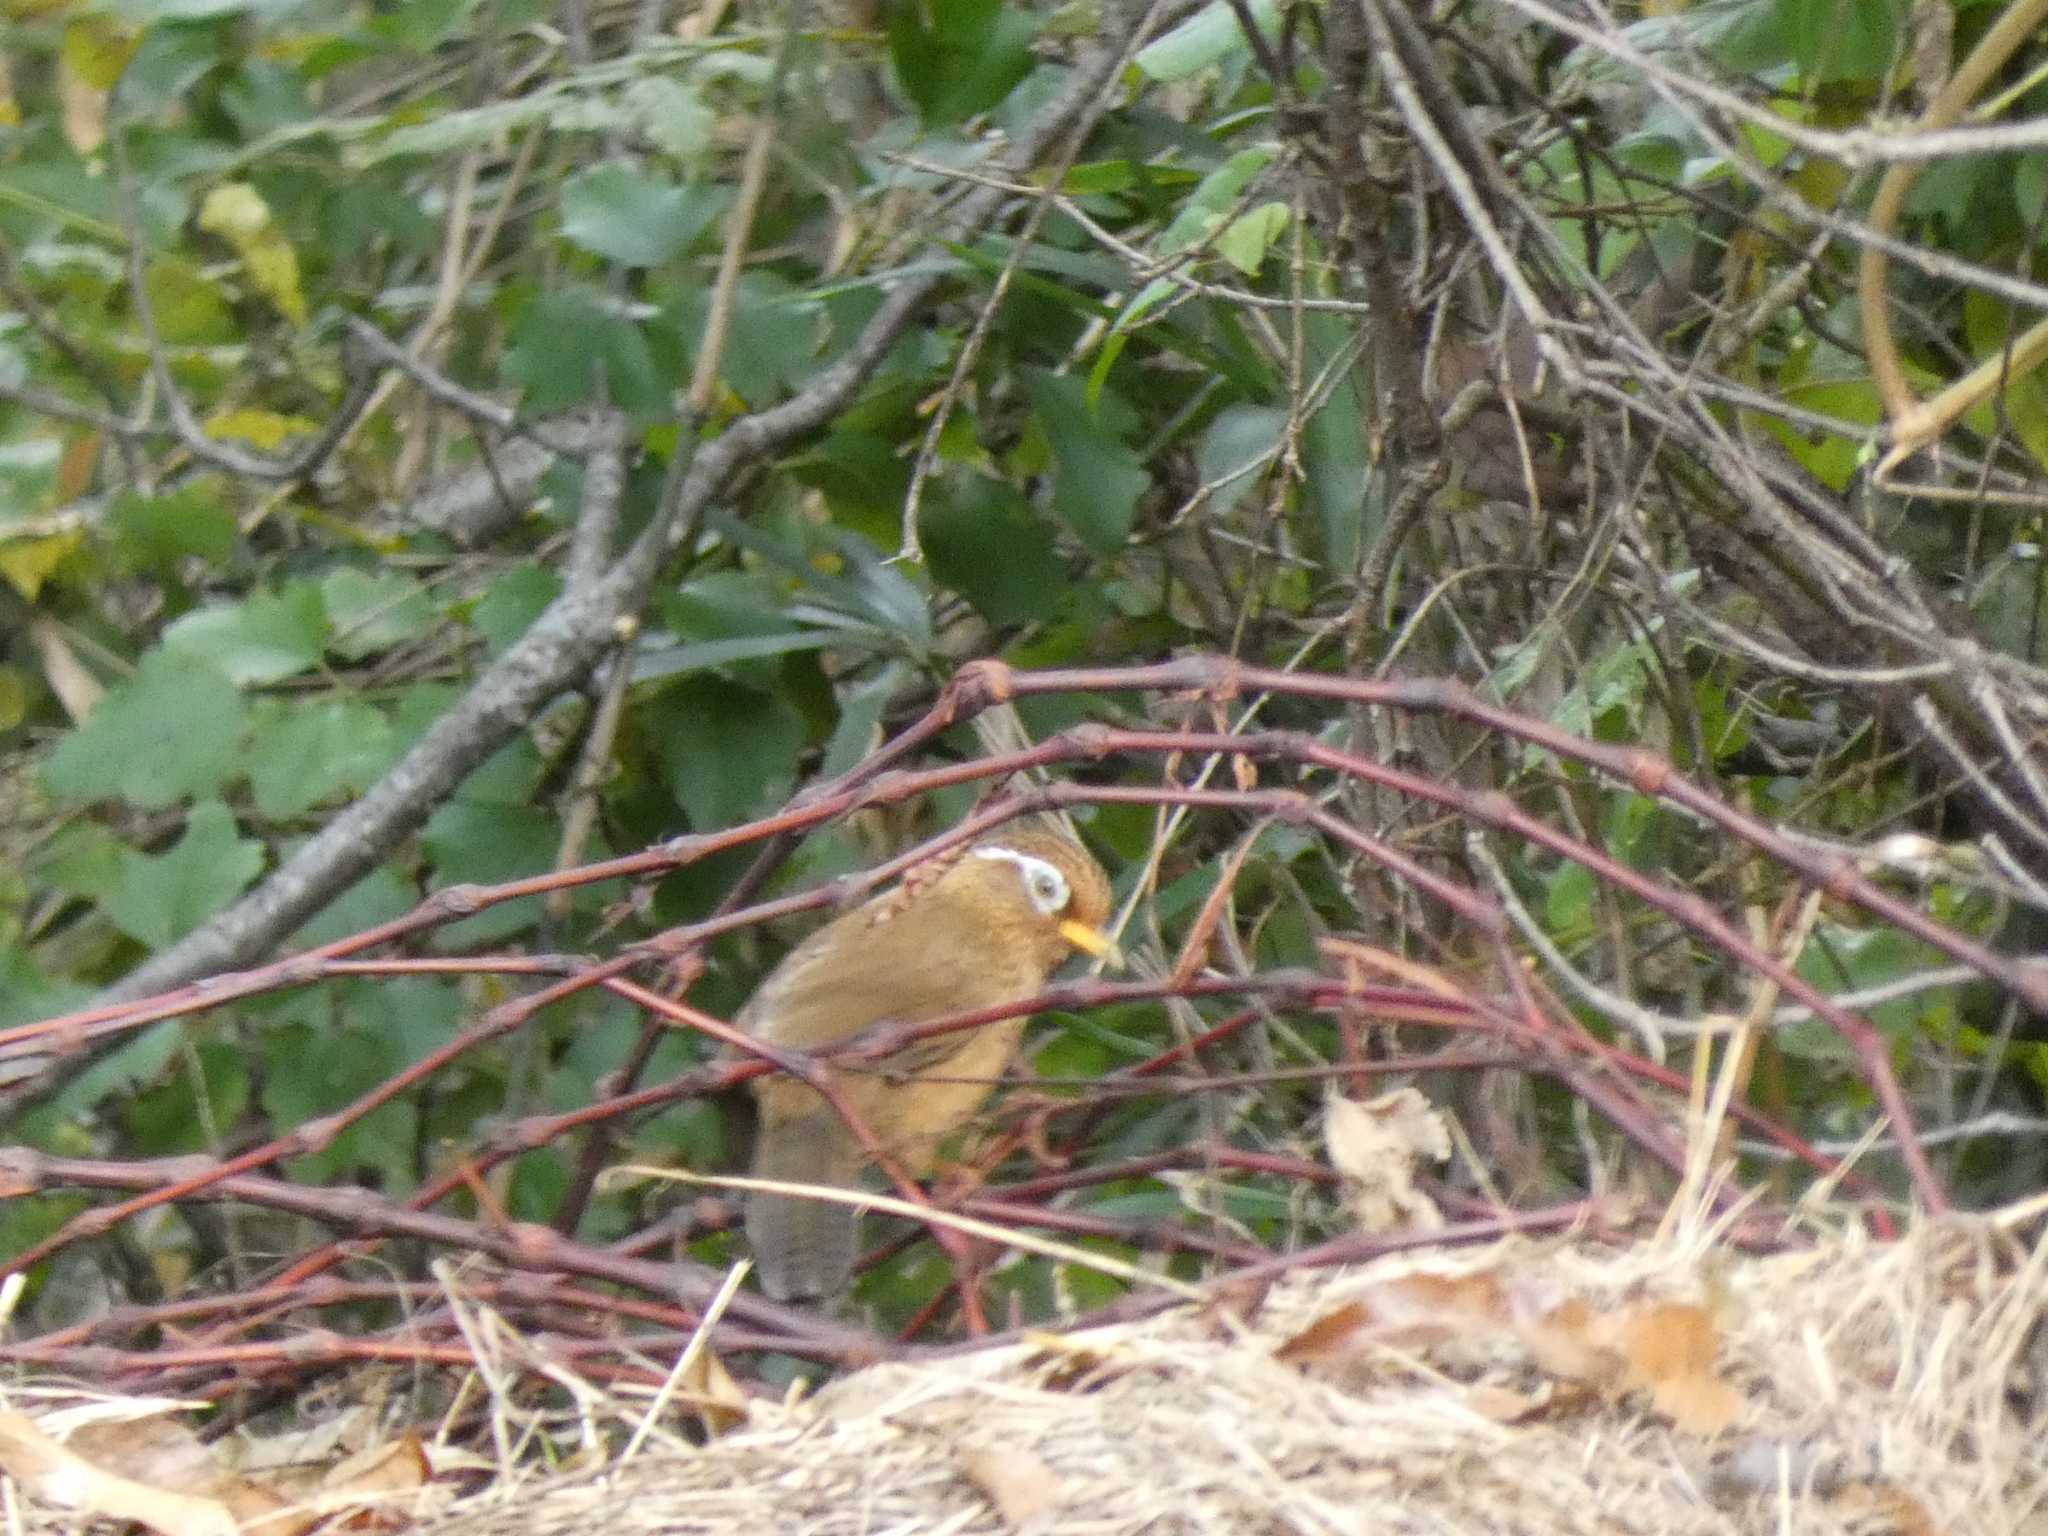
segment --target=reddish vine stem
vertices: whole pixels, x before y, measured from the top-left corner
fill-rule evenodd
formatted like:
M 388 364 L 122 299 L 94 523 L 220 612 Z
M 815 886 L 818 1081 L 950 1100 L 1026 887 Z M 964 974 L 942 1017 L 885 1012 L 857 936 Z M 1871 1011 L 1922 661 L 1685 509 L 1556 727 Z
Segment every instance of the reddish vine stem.
M 1541 821 L 1503 794 L 1433 782 L 1296 732 L 1077 727 L 1012 753 L 919 769 L 904 766 L 943 731 L 991 704 L 1028 695 L 1191 694 L 1218 704 L 1256 692 L 1382 710 L 1444 714 L 1589 768 L 1758 851 L 1807 883 L 1937 948 L 2039 1009 L 2048 1009 L 2048 965 L 1998 955 L 1877 886 L 1850 861 L 1812 849 L 1685 779 L 1655 754 L 1580 739 L 1485 701 L 1454 682 L 1366 680 L 1252 668 L 1209 656 L 1150 665 L 1018 672 L 995 662 L 964 667 L 925 714 L 853 769 L 750 825 L 678 838 L 630 856 L 498 886 L 444 889 L 395 920 L 305 953 L 135 1002 L 95 1008 L 0 1032 L 0 1057 L 69 1047 L 252 996 L 343 977 L 507 975 L 538 983 L 343 1108 L 228 1159 L 121 1165 L 0 1152 L 0 1183 L 18 1192 L 58 1186 L 127 1191 L 129 1198 L 83 1213 L 4 1267 L 19 1270 L 149 1207 L 181 1199 L 235 1199 L 324 1220 L 342 1231 L 486 1251 L 508 1266 L 503 1295 L 511 1305 L 545 1268 L 633 1290 L 708 1296 L 709 1274 L 588 1248 L 546 1228 L 482 1224 L 431 1213 L 465 1183 L 463 1170 L 433 1178 L 401 1206 L 354 1190 L 297 1190 L 256 1171 L 321 1148 L 369 1114 L 554 1004 L 599 987 L 732 1053 L 676 1080 L 500 1128 L 461 1160 L 470 1177 L 573 1131 L 732 1087 L 766 1071 L 789 1071 L 817 1084 L 873 1154 L 881 1151 L 833 1089 L 824 1064 L 856 1065 L 918 1040 L 1050 1007 L 1080 1010 L 1155 998 L 1256 1000 L 1116 1077 L 1119 1090 L 1133 1089 L 1231 1038 L 1275 1005 L 1396 1020 L 1495 1038 L 1528 1069 L 1554 1077 L 1654 1160 L 1680 1166 L 1668 1121 L 1642 1092 L 1684 1091 L 1683 1075 L 1591 1035 L 1524 973 L 1492 894 L 1459 884 L 1296 788 L 1061 783 L 992 795 L 959 825 L 861 876 L 758 902 L 737 894 L 726 909 L 602 959 L 568 956 L 447 958 L 374 953 L 501 902 L 592 883 L 655 880 L 706 856 L 751 843 L 780 847 L 853 810 L 1117 755 L 1167 759 L 1212 754 L 1373 785 L 1576 863 L 1774 985 L 1837 1032 L 1890 1119 L 1917 1196 L 1932 1211 L 1946 1205 L 1879 1031 L 1820 992 L 1691 891 L 1631 867 Z M 1303 972 L 1234 979 L 1187 973 L 1165 984 L 1081 983 L 1019 1005 L 870 1034 L 818 1053 L 774 1053 L 691 1005 L 645 987 L 632 972 L 695 959 L 712 939 L 747 925 L 845 903 L 939 851 L 1036 810 L 1113 804 L 1181 807 L 1304 826 L 1425 896 L 1479 936 L 1506 995 L 1447 997 Z M 965 1207 L 1013 1221 L 1203 1250 L 1227 1265 L 1247 1259 L 1228 1242 L 1144 1230 L 1043 1204 L 1090 1184 L 1188 1165 L 1184 1149 L 1172 1156 L 1041 1175 L 983 1189 Z M 268 1326 L 286 1306 L 324 1307 L 373 1294 L 323 1273 L 362 1246 L 335 1241 L 300 1256 L 260 1289 L 193 1310 L 127 1309 L 96 1325 L 102 1333 L 204 1319 L 237 1333 Z M 851 1358 L 875 1342 L 748 1296 L 739 1298 L 729 1327 L 820 1358 Z M 1297 1178 L 1323 1172 L 1311 1164 L 1227 1147 L 1203 1147 L 1200 1166 Z M 1731 1115 L 1819 1170 L 1834 1164 L 1752 1106 L 1733 1104 Z M 675 1322 L 672 1308 L 617 1294 L 599 1308 L 656 1327 Z M 1354 1239 L 1264 1264 L 1288 1267 L 1390 1247 Z M 2 1350 L 90 1347 L 75 1328 Z M 1067 1152 L 1086 1142 L 1105 1106 L 1083 1103 Z M 970 1273 L 971 1248 L 934 1223 L 962 1275 Z M 1360 1058 L 1328 1066 L 1333 1078 L 1393 1068 Z M 198 1350 L 267 1348 L 198 1338 Z M 1462 1053 L 1471 1066 L 1502 1059 L 1491 1051 Z M 1040 1133 L 1025 1129 L 996 1147 L 1000 1153 Z M 572 1305 L 559 1289 L 534 1304 Z M 893 1169 L 907 1198 L 928 1200 Z M 1257 1073 L 1215 1080 L 1250 1085 Z

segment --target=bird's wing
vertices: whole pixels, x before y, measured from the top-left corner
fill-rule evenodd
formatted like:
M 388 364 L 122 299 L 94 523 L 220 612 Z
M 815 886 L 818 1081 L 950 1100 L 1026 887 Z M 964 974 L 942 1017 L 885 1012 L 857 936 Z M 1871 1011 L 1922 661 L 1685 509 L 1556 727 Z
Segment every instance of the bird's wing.
M 874 922 L 865 908 L 844 915 L 805 941 L 763 982 L 740 1016 L 741 1027 L 772 1043 L 810 1047 L 848 1037 L 884 1020 L 909 1024 L 1028 996 L 1037 983 L 1027 959 L 1004 954 L 972 912 L 920 909 L 916 923 Z

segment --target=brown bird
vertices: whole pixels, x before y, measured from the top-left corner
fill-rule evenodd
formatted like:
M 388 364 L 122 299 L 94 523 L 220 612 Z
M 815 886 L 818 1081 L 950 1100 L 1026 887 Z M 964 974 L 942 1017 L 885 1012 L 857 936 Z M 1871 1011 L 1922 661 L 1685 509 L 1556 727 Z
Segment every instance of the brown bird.
M 738 1027 L 779 1048 L 810 1049 L 844 1040 L 885 1021 L 908 1026 L 1032 997 L 1070 952 L 1113 956 L 1113 943 L 1099 930 L 1111 905 L 1107 876 L 1087 851 L 1062 833 L 1011 828 L 913 869 L 896 888 L 835 919 L 793 950 L 760 985 L 737 1019 Z M 1025 1019 L 1016 1018 L 915 1043 L 889 1057 L 831 1067 L 831 1081 L 885 1151 L 915 1176 L 929 1174 L 941 1141 L 976 1113 L 1020 1041 Z M 846 1285 L 855 1257 L 856 1210 L 845 1204 L 755 1192 L 748 1200 L 745 1223 L 763 1290 L 776 1300 L 832 1295 Z M 752 1170 L 756 1178 L 854 1188 L 871 1157 L 818 1091 L 780 1072 L 752 1080 L 759 1117 Z

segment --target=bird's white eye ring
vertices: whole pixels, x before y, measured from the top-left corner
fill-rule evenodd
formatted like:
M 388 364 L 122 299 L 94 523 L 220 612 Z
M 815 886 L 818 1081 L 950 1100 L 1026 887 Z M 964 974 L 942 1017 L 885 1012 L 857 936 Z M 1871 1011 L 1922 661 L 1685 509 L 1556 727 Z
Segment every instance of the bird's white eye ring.
M 1013 862 L 1018 868 L 1033 906 L 1044 915 L 1053 916 L 1064 910 L 1070 899 L 1069 885 L 1060 870 L 1046 860 L 1001 847 L 983 847 L 975 850 L 978 856 Z

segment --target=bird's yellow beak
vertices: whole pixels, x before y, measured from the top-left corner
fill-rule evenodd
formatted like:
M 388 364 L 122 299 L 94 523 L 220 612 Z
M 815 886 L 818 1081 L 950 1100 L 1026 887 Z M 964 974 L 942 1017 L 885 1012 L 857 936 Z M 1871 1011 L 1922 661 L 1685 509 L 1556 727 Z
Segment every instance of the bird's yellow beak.
M 1072 947 L 1106 963 L 1113 968 L 1122 969 L 1123 959 L 1117 945 L 1105 934 L 1075 919 L 1062 920 L 1057 931 Z

